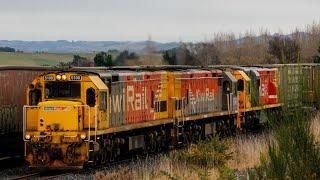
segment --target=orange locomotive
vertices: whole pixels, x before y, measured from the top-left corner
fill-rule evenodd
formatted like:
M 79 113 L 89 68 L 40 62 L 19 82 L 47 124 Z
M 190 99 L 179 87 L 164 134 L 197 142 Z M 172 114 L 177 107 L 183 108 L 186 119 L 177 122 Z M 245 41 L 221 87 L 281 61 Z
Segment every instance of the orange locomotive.
M 143 151 L 148 152 L 153 152 L 190 143 L 211 136 L 215 133 L 227 134 L 242 126 L 243 122 L 248 123 L 252 120 L 243 114 L 251 112 L 252 117 L 257 111 L 267 108 L 277 108 L 282 104 L 264 104 L 260 106 L 251 106 L 251 81 L 244 71 L 222 71 L 218 69 L 206 69 L 178 66 L 164 66 L 162 67 L 139 67 L 111 69 L 97 68 L 82 70 L 55 72 L 44 74 L 34 79 L 27 89 L 27 104 L 24 108 L 24 127 L 25 155 L 27 161 L 31 167 L 59 168 L 81 168 L 85 165 L 110 162 L 129 154 Z

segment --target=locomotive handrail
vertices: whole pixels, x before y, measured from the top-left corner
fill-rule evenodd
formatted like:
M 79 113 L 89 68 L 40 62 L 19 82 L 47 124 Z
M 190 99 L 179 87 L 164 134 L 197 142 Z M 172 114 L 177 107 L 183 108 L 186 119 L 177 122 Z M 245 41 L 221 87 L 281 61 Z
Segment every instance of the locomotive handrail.
M 97 112 L 98 107 L 96 104 L 95 109 L 95 142 L 97 139 L 97 128 L 98 114 L 98 110 Z
M 191 80 L 206 79 L 221 79 L 224 77 L 193 77 L 189 78 L 177 78 L 175 79 L 182 80 Z
M 26 122 L 27 124 L 26 119 L 26 109 L 29 108 L 37 108 L 40 106 L 30 105 L 24 105 L 23 108 L 23 141 L 27 141 L 25 138 L 26 134 L 25 132 L 26 132 L 27 125 Z

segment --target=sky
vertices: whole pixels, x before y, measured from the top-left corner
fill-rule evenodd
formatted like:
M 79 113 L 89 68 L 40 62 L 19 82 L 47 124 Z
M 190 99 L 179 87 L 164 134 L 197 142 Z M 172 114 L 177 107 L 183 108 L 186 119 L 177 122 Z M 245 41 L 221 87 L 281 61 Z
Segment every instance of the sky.
M 232 32 L 237 34 L 249 31 L 257 33 L 262 29 L 268 29 L 271 33 L 278 32 L 289 33 L 297 27 L 302 28 L 309 24 L 320 22 L 320 0 L 157 0 L 159 1 L 151 0 L 0 0 L 0 39 L 5 40 L 33 40 L 37 41 L 46 40 L 75 40 L 98 41 L 140 41 L 147 40 L 149 35 L 153 40 L 162 42 L 181 41 L 191 41 L 196 42 L 211 39 L 215 33 L 227 33 Z

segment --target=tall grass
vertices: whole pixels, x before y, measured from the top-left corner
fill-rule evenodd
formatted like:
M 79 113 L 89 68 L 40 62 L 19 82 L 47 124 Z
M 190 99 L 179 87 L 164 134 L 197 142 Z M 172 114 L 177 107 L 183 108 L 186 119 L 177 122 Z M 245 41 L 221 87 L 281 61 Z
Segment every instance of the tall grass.
M 310 105 L 310 97 L 303 94 L 306 89 L 303 87 L 305 78 L 303 74 L 298 73 L 297 77 L 293 77 L 293 74 L 288 73 L 287 75 L 292 77 L 287 77 L 288 80 L 285 88 L 286 96 L 282 99 L 285 104 L 280 111 L 268 112 L 269 124 L 273 134 L 274 138 L 268 142 L 267 152 L 261 155 L 260 160 L 260 165 L 251 175 L 256 178 L 275 179 L 320 179 L 320 148 L 315 137 L 314 133 L 316 130 L 312 128 L 310 119 L 314 116 L 313 109 L 305 106 Z M 288 89 L 292 93 L 288 95 Z
M 178 150 L 174 151 L 168 155 L 162 155 L 131 163 L 130 165 L 123 167 L 119 167 L 113 170 L 107 169 L 98 171 L 95 175 L 95 179 L 194 179 L 234 179 L 233 170 L 228 166 L 228 162 L 232 157 L 232 153 L 230 150 L 231 141 L 227 140 L 221 140 L 217 137 L 214 137 L 210 140 L 202 141 L 195 145 L 191 145 L 187 150 Z
M 314 135 L 312 133 L 310 129 L 309 121 L 307 121 L 308 117 L 310 116 L 308 112 L 301 108 L 299 108 L 294 111 L 284 112 L 280 123 L 277 117 L 277 121 L 271 122 L 274 130 L 274 135 L 275 141 L 269 143 L 268 147 L 268 151 L 266 155 L 261 157 L 261 161 L 262 167 L 265 171 L 267 178 L 286 179 L 286 178 L 295 179 L 310 179 L 319 178 L 320 168 L 320 150 L 315 141 Z
M 272 140 L 273 138 L 272 134 L 263 133 L 263 134 L 252 136 L 254 135 L 236 137 L 232 139 L 232 145 L 231 150 L 233 153 L 233 159 L 228 162 L 230 168 L 235 169 L 239 171 L 244 171 L 247 169 L 253 168 L 257 166 L 260 166 L 260 156 L 261 154 L 265 154 L 267 152 L 268 142 Z
M 191 145 L 187 150 L 183 151 L 175 151 L 171 153 L 171 157 L 174 161 L 179 162 L 185 163 L 189 169 L 196 171 L 201 179 L 207 179 L 210 175 L 210 171 L 214 168 L 218 170 L 221 178 L 223 179 L 228 178 L 228 179 L 232 178 L 233 171 L 228 167 L 228 161 L 233 158 L 230 148 L 231 142 L 226 140 L 220 140 L 218 136 L 214 136 L 212 139 L 201 141 L 196 145 Z

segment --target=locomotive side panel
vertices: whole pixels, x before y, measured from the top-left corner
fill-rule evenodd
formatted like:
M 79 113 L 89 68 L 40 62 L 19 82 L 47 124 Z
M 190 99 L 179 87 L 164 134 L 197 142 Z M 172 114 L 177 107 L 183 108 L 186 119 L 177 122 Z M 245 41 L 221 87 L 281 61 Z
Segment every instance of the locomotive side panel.
M 274 104 L 278 103 L 277 88 L 277 69 L 273 68 L 273 69 L 262 68 L 264 69 L 258 69 L 257 71 L 259 72 L 260 78 L 260 85 L 259 89 L 260 99 L 260 103 L 263 105 L 270 104 Z
M 188 72 L 188 74 L 182 76 L 181 84 L 181 94 L 184 95 L 185 101 L 185 116 L 211 112 L 222 111 L 218 104 L 220 99 L 218 93 L 222 93 L 219 91 L 218 78 L 216 77 L 212 77 L 212 73 L 209 71 L 197 71 L 193 70 L 193 71 Z
M 110 127 L 114 127 L 123 125 L 128 124 L 132 124 L 158 119 L 168 118 L 168 92 L 167 72 L 153 72 L 133 73 L 119 73 L 119 80 L 112 82 L 111 87 L 110 102 L 111 100 L 111 120 Z
M 153 120 L 157 119 L 166 118 L 168 117 L 168 106 L 169 106 L 167 93 L 169 92 L 168 86 L 168 82 L 167 73 L 165 72 L 145 72 L 144 75 L 144 90 L 145 94 L 144 97 L 146 102 L 145 107 L 146 111 L 143 111 L 144 117 L 147 121 L 149 120 Z M 166 101 L 166 107 L 167 111 L 164 113 L 164 117 L 160 115 L 160 109 L 159 102 L 162 101 Z
M 111 108 L 110 117 L 111 115 L 110 122 L 110 127 L 114 127 L 119 126 L 126 124 L 126 118 L 127 120 L 126 113 L 126 104 L 125 106 L 126 98 L 125 94 L 126 92 L 126 88 L 125 77 L 126 76 L 117 74 L 112 76 L 112 78 L 110 99 L 111 105 L 110 110 Z

